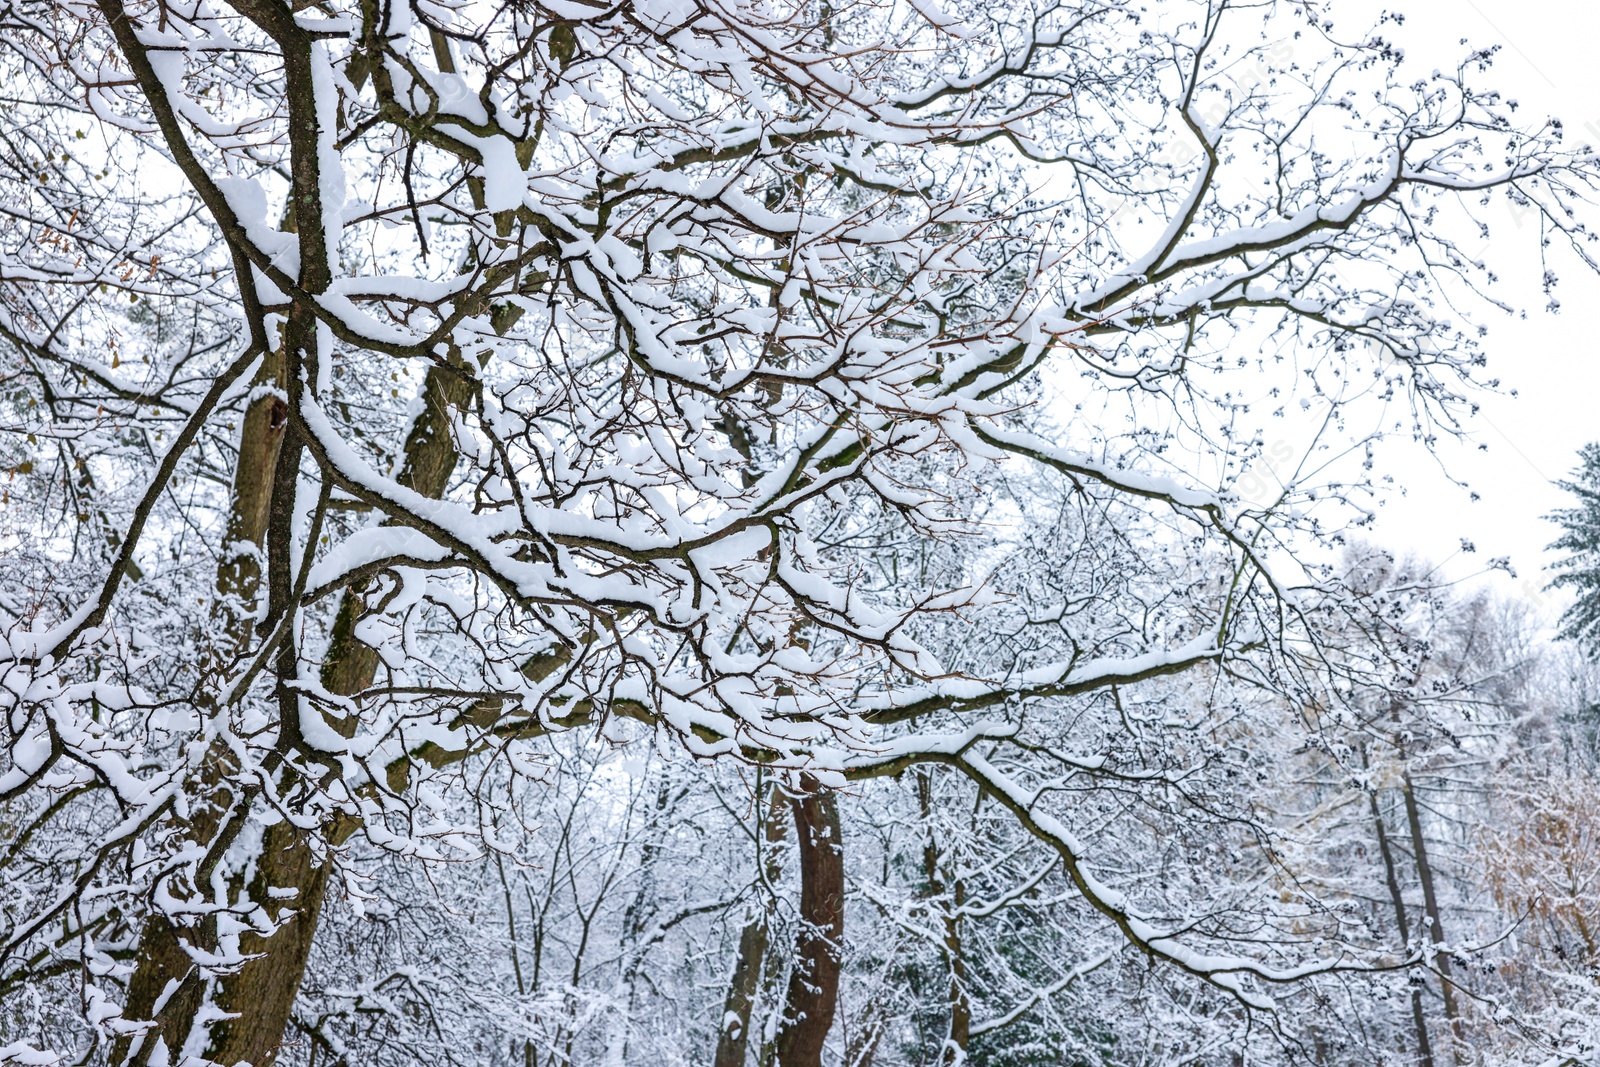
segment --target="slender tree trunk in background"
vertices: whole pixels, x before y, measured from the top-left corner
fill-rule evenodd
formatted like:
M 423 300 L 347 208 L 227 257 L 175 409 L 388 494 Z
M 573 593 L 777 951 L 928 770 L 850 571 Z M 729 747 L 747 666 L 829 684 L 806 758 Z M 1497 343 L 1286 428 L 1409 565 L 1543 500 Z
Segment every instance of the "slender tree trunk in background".
M 758 908 L 741 931 L 739 946 L 720 1025 L 713 1067 L 743 1067 L 750 1037 L 750 1022 L 770 939 L 770 925 L 773 908 L 771 888 L 782 872 L 778 850 L 785 836 L 782 792 L 775 786 L 759 831 L 766 844 L 761 861 L 765 892 Z
M 1376 789 L 1368 789 L 1368 797 L 1380 854 L 1384 867 L 1386 884 L 1395 910 L 1397 926 L 1403 941 L 1409 944 L 1409 921 Z M 1422 990 L 1414 983 L 1411 988 L 1411 1007 L 1418 1048 L 1418 1067 L 1435 1067 L 1422 1000 Z M 1367 756 L 1364 747 L 1362 751 L 1363 767 L 1367 767 Z
M 963 954 L 959 910 L 965 901 L 965 884 L 957 878 L 951 886 L 946 886 L 940 867 L 940 850 L 931 830 L 923 851 L 924 872 L 930 898 L 939 899 L 950 893 L 950 900 L 940 908 L 943 928 L 943 949 L 948 972 L 949 1027 L 946 1040 L 940 1053 L 940 1062 L 947 1065 L 957 1063 L 964 1059 L 970 1037 L 971 1009 L 967 990 L 965 961 Z M 931 775 L 919 770 L 917 777 L 920 810 L 925 827 L 931 825 L 932 814 L 931 793 Z
M 890 1011 L 883 1000 L 873 1000 L 866 1005 L 846 1049 L 845 1067 L 871 1067 L 888 1024 Z
M 1402 771 L 1402 792 L 1417 869 L 1423 892 L 1425 910 L 1430 926 L 1431 940 L 1436 947 L 1444 945 L 1447 939 L 1443 928 L 1435 889 L 1435 885 L 1412 781 L 1409 771 Z M 1452 1060 L 1458 1064 L 1462 1063 L 1461 1033 L 1449 955 L 1441 953 L 1436 958 L 1441 980 L 1441 991 L 1451 1040 Z
M 801 774 L 800 784 L 804 794 L 791 800 L 797 829 L 797 853 L 801 883 L 798 931 L 795 948 L 795 963 L 787 988 L 782 1026 L 776 1043 L 779 1067 L 821 1067 L 823 1047 L 836 1011 L 842 960 L 841 953 L 844 917 L 844 870 L 840 822 L 835 794 L 823 790 L 813 776 Z
M 266 828 L 252 879 L 242 892 L 280 927 L 268 937 L 251 930 L 240 935 L 240 952 L 255 957 L 215 982 L 215 1006 L 237 1016 L 211 1023 L 205 1055 L 227 1065 L 245 1060 L 257 1067 L 269 1067 L 277 1054 L 311 951 L 331 869 L 331 858 L 314 853 L 311 834 L 282 819 Z M 261 576 L 259 547 L 268 529 L 275 477 L 286 421 L 286 406 L 277 396 L 262 396 L 250 406 L 241 434 L 240 463 L 229 526 L 229 544 L 250 546 L 226 557 L 219 570 L 218 593 L 247 605 L 258 596 Z M 174 1057 L 186 1041 L 204 1001 L 205 985 L 168 920 L 156 915 L 146 925 L 129 991 L 127 1016 L 149 1019 L 165 990 L 177 983 L 157 1017 L 161 1034 Z M 398 481 L 431 498 L 443 495 L 458 454 L 450 427 L 450 409 L 463 401 L 467 389 L 461 377 L 433 368 L 425 378 L 423 408 L 409 430 Z M 324 686 L 341 695 L 355 695 L 372 684 L 379 660 L 376 651 L 356 639 L 353 630 L 366 609 L 364 588 L 344 594 L 322 671 Z M 119 1041 L 112 1059 L 144 1064 L 155 1044 L 148 1039 L 139 1045 Z M 323 829 L 329 845 L 341 845 L 355 829 L 354 824 L 343 820 Z M 216 833 L 215 817 L 208 826 L 195 825 L 197 840 L 208 841 Z M 335 721 L 330 725 L 349 735 L 356 724 Z M 248 616 L 234 632 L 241 640 L 248 637 Z M 201 945 L 214 949 L 215 938 L 200 931 Z
M 522 968 L 515 908 L 511 891 L 505 872 L 502 856 L 497 851 L 494 855 L 496 868 L 502 888 L 510 946 L 510 955 L 519 998 L 528 994 L 528 985 Z M 521 1042 L 521 1057 L 526 1067 L 534 1067 L 537 1058 L 531 1039 L 524 1038 Z M 518 1042 L 514 1037 L 511 1042 L 512 1056 L 517 1057 Z
M 657 895 L 656 864 L 666 838 L 669 816 L 688 792 L 688 786 L 679 787 L 674 796 L 668 778 L 657 779 L 653 811 L 649 813 L 646 831 L 636 862 L 637 876 L 634 893 L 623 918 L 623 942 L 634 954 L 621 973 L 620 984 L 625 991 L 622 999 L 624 1009 L 613 1021 L 607 1040 L 607 1059 L 626 1064 L 631 1062 L 628 1020 L 634 1018 L 637 1005 L 638 974 L 643 958 L 639 953 L 648 918 L 658 912 L 651 906 Z
M 967 976 L 961 936 L 959 912 L 965 901 L 965 883 L 957 879 L 953 884 L 950 910 L 944 918 L 945 934 L 945 948 L 950 967 L 949 990 L 950 1024 L 944 1062 L 951 1065 L 964 1061 L 970 1037 L 971 1008 L 967 987 Z
M 714 1067 L 743 1067 L 748 1043 L 750 1018 L 760 976 L 761 967 L 769 942 L 769 927 L 766 916 L 761 914 L 742 928 L 734 971 L 729 984 L 714 1061 Z

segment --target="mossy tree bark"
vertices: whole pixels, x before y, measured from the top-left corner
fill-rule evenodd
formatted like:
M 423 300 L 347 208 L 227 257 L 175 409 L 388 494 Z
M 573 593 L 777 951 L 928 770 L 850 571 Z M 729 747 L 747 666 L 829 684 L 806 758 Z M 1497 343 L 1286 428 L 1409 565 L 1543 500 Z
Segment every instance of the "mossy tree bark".
M 185 1047 L 208 1001 L 227 1016 L 210 1023 L 201 1054 L 223 1064 L 242 1062 L 268 1067 L 276 1056 L 313 947 L 317 923 L 333 866 L 327 849 L 343 844 L 356 827 L 348 818 L 333 821 L 318 835 L 281 818 L 266 828 L 250 882 L 232 889 L 234 896 L 258 907 L 275 925 L 271 933 L 248 931 L 240 936 L 240 952 L 251 958 L 236 969 L 208 981 L 185 946 L 211 953 L 217 945 L 214 919 L 181 931 L 164 916 L 153 914 L 142 934 L 125 1012 L 129 1017 L 157 1020 L 157 1031 L 172 1054 Z M 252 402 L 241 431 L 240 458 L 228 531 L 230 549 L 219 569 L 218 590 L 225 604 L 233 605 L 229 633 L 241 645 L 249 639 L 251 615 L 243 610 L 260 598 L 262 546 L 268 534 L 274 496 L 292 498 L 292 485 L 282 494 L 273 493 L 282 472 L 285 403 L 276 389 Z M 464 374 L 434 368 L 424 380 L 424 405 L 408 432 L 398 481 L 429 497 L 441 497 L 456 466 L 457 450 L 451 427 L 451 409 L 462 404 L 468 392 Z M 322 668 L 322 680 L 331 692 L 353 697 L 372 684 L 379 662 L 377 652 L 354 636 L 366 607 L 365 588 L 345 592 Z M 225 745 L 206 764 L 217 795 L 210 812 L 194 820 L 190 832 L 196 842 L 215 847 L 223 810 L 234 802 L 225 786 L 228 764 Z M 152 1036 L 117 1043 L 114 1061 L 145 1064 L 156 1044 Z M 355 723 L 334 721 L 335 729 L 351 734 Z M 292 661 L 279 663 L 280 674 L 295 669 Z M 282 374 L 282 358 L 272 365 Z

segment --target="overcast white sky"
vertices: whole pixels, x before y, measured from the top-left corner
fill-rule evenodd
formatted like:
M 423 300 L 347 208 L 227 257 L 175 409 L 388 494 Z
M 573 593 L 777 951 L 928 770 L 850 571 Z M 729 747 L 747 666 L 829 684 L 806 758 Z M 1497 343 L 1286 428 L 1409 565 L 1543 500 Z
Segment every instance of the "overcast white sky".
M 1560 315 L 1544 313 L 1532 220 L 1519 231 L 1505 206 L 1491 207 L 1492 242 L 1483 255 L 1507 279 L 1502 293 L 1530 312 L 1525 323 L 1492 312 L 1479 317 L 1488 327 L 1489 373 L 1519 396 L 1486 395 L 1470 446 L 1442 445 L 1438 452 L 1452 473 L 1482 497 L 1475 503 L 1431 462 L 1392 447 L 1387 452 L 1390 468 L 1405 484 L 1405 496 L 1392 495 L 1381 511 L 1372 539 L 1392 548 L 1413 548 L 1437 561 L 1452 557 L 1443 570 L 1460 579 L 1472 573 L 1490 556 L 1510 556 L 1519 578 L 1494 577 L 1495 588 L 1532 599 L 1536 607 L 1556 609 L 1555 600 L 1538 593 L 1550 555 L 1543 550 L 1557 532 L 1541 517 L 1567 500 L 1550 482 L 1568 474 L 1580 445 L 1600 438 L 1600 366 L 1596 366 L 1595 313 L 1600 307 L 1600 279 L 1588 274 L 1568 255 L 1558 260 Z M 1370 26 L 1381 8 L 1405 13 L 1405 26 L 1384 31 L 1407 50 L 1407 65 L 1420 78 L 1436 68 L 1453 67 L 1464 52 L 1462 37 L 1473 47 L 1502 46 L 1493 71 L 1482 78 L 1522 105 L 1518 113 L 1531 122 L 1550 114 L 1564 121 L 1569 142 L 1600 145 L 1600 2 L 1583 0 L 1324 0 L 1324 9 L 1343 37 Z M 1471 538 L 1479 548 L 1476 557 L 1457 554 L 1461 537 Z M 1600 223 L 1599 203 L 1590 224 Z

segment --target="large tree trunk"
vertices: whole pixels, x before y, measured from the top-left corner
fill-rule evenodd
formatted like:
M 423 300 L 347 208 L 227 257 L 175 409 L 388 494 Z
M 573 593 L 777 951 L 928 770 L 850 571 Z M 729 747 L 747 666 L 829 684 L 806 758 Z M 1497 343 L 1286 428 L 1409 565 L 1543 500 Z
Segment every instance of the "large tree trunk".
M 211 1022 L 202 1054 L 223 1064 L 246 1061 L 257 1067 L 269 1067 L 276 1055 L 309 959 L 331 868 L 331 857 L 318 850 L 311 834 L 282 819 L 266 828 L 251 883 L 233 890 L 263 910 L 278 928 L 268 936 L 250 931 L 240 936 L 240 952 L 253 958 L 209 985 L 182 945 L 186 941 L 208 952 L 216 950 L 214 923 L 205 922 L 181 933 L 162 915 L 151 916 L 142 935 L 125 1013 L 129 1018 L 156 1019 L 159 1034 L 173 1056 L 189 1041 L 194 1022 L 208 1000 L 230 1017 Z M 243 610 L 258 597 L 262 574 L 260 546 L 267 533 L 286 422 L 286 405 L 278 396 L 262 396 L 249 407 L 241 434 L 240 460 L 229 527 L 230 550 L 219 569 L 218 592 L 230 610 L 230 634 L 242 645 L 249 635 L 250 612 Z M 398 481 L 431 498 L 443 495 L 458 455 L 450 428 L 450 409 L 462 401 L 467 391 L 462 377 L 432 368 L 424 382 L 424 405 L 408 433 Z M 378 663 L 377 653 L 354 637 L 355 626 L 366 609 L 364 588 L 345 592 L 322 670 L 323 683 L 333 692 L 351 696 L 372 685 Z M 194 820 L 189 833 L 198 843 L 213 844 L 221 811 L 232 799 L 219 785 L 211 816 Z M 113 1062 L 146 1063 L 156 1044 L 152 1038 L 119 1042 L 113 1051 Z M 341 845 L 356 827 L 341 819 L 323 829 L 324 847 Z M 204 771 L 219 783 L 228 771 L 225 747 Z M 347 736 L 354 732 L 354 721 L 331 724 Z M 280 672 L 294 668 L 292 660 L 280 663 Z
M 423 404 L 407 434 L 400 471 L 396 472 L 394 480 L 428 498 L 441 498 L 457 463 L 458 453 L 451 429 L 451 412 L 467 399 L 467 385 L 461 374 L 450 373 L 436 367 L 429 370 L 423 384 Z M 330 692 L 343 695 L 355 695 L 371 685 L 379 662 L 377 652 L 354 637 L 355 626 L 367 610 L 367 585 L 350 588 L 343 594 L 321 670 L 321 681 Z
M 799 915 L 800 923 L 795 946 L 795 962 L 787 989 L 782 1027 L 777 1040 L 777 1056 L 780 1067 L 820 1067 L 825 1040 L 835 1016 L 839 988 L 844 914 L 844 871 L 840 823 L 835 796 L 809 775 L 800 776 L 803 794 L 791 800 L 797 829 L 797 853 L 801 883 Z
M 248 405 L 240 432 L 238 458 L 234 474 L 229 519 L 216 581 L 220 609 L 228 614 L 227 632 L 236 652 L 248 642 L 252 612 L 260 586 L 265 537 L 267 533 L 276 467 L 288 424 L 288 406 L 282 394 L 285 374 L 285 355 L 281 350 L 267 356 L 252 385 L 259 395 Z
M 257 396 L 247 407 L 241 428 L 224 545 L 215 582 L 217 601 L 213 614 L 222 637 L 203 673 L 210 674 L 247 648 L 262 573 L 263 545 L 268 525 L 274 476 L 287 426 L 287 406 L 281 394 L 286 362 L 282 350 L 266 355 L 253 383 Z M 207 919 L 181 929 L 163 914 L 153 913 L 140 933 L 135 970 L 129 981 L 125 1016 L 137 1019 L 155 1019 L 156 1031 L 141 1038 L 122 1038 L 113 1046 L 113 1060 L 145 1063 L 160 1038 L 173 1053 L 183 1047 L 205 995 L 205 983 L 184 944 L 210 952 L 216 948 L 215 921 Z M 235 798 L 225 782 L 234 764 L 228 747 L 213 744 L 197 774 L 199 791 L 206 799 L 193 810 L 185 835 L 197 845 L 212 845 Z M 213 693 L 204 683 L 197 688 L 197 700 L 207 702 Z M 199 886 L 181 887 L 199 895 Z
M 161 1040 L 174 1058 L 189 1050 L 226 1062 L 248 1057 L 258 1067 L 270 1063 L 281 1037 L 308 950 L 323 889 L 298 833 L 280 823 L 268 829 L 250 886 L 225 889 L 232 900 L 243 892 L 276 920 L 293 908 L 301 918 L 271 940 L 272 951 L 231 973 L 204 974 L 184 946 L 214 952 L 220 943 L 212 915 L 180 932 L 164 915 L 152 915 L 143 930 L 125 1014 L 157 1022 L 157 1033 L 116 1042 L 112 1060 L 145 1064 Z M 225 664 L 249 647 L 263 576 L 267 587 L 265 631 L 292 612 L 289 537 L 302 444 L 293 427 L 306 363 L 314 367 L 318 346 L 314 318 L 305 307 L 294 307 L 285 321 L 282 347 L 267 357 L 257 386 L 267 386 L 246 411 L 217 591 L 226 646 L 215 665 Z M 290 192 L 284 228 L 296 233 L 299 250 L 298 288 L 313 296 L 325 291 L 333 275 L 324 227 L 312 34 L 297 23 L 290 6 L 262 0 L 234 0 L 233 6 L 281 45 L 286 91 Z M 234 761 L 225 743 L 212 744 L 199 774 L 210 804 L 185 828 L 190 841 L 207 851 L 186 890 L 199 899 L 207 895 L 212 872 L 248 814 L 254 795 L 244 787 L 226 784 Z M 136 77 L 152 99 L 166 99 L 144 42 L 120 0 L 100 0 L 100 7 Z M 298 694 L 283 684 L 298 668 L 295 627 L 285 625 L 277 656 L 280 757 L 294 748 L 299 736 Z M 267 337 L 263 310 L 248 279 L 242 253 L 235 249 L 243 303 L 257 342 Z M 181 159 L 191 154 L 176 115 L 158 108 L 157 118 L 168 144 Z M 213 1023 L 212 1005 L 232 1005 L 240 1017 Z M 247 933 L 240 941 L 246 953 L 264 945 Z M 275 884 L 296 890 L 284 900 L 267 891 Z M 212 1024 L 206 1036 L 193 1032 L 200 1017 Z M 199 702 L 215 701 L 203 677 Z M 289 221 L 293 214 L 313 222 L 295 228 Z
M 311 834 L 281 820 L 266 830 L 255 877 L 248 888 L 250 900 L 279 922 L 292 911 L 287 925 L 267 937 L 248 932 L 241 939 L 241 949 L 255 957 L 218 983 L 217 1006 L 235 1016 L 212 1026 L 208 1057 L 225 1064 L 247 1061 L 257 1067 L 270 1067 L 284 1033 L 309 960 L 333 862 L 332 855 L 318 854 Z M 463 378 L 435 368 L 428 372 L 423 386 L 424 403 L 407 436 L 402 467 L 395 480 L 428 497 L 441 497 L 459 458 L 450 424 L 451 410 L 466 397 Z M 322 669 L 323 683 L 334 693 L 353 696 L 373 684 L 379 660 L 376 651 L 354 638 L 355 625 L 366 609 L 365 589 L 350 589 L 343 595 L 337 619 L 348 624 L 334 632 Z M 341 845 L 356 828 L 352 821 L 340 819 L 322 829 L 326 848 Z M 344 735 L 352 736 L 356 725 L 352 720 L 331 723 Z

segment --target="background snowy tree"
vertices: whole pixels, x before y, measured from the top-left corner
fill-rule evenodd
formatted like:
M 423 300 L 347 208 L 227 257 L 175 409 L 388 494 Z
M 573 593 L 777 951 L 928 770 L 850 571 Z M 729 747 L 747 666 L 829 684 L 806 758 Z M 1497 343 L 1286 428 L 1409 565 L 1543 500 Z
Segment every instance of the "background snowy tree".
M 1555 564 L 1556 571 L 1551 586 L 1573 590 L 1573 599 L 1562 618 L 1562 635 L 1595 654 L 1600 639 L 1600 444 L 1590 444 L 1580 451 L 1578 464 L 1569 479 L 1557 483 L 1576 498 L 1575 506 L 1557 511 L 1549 517 L 1565 531 L 1550 547 L 1567 554 Z
M 1277 804 L 1292 759 L 1323 768 L 1318 804 L 1369 804 L 1376 786 L 1351 763 L 1363 708 L 1410 685 L 1363 614 L 1364 588 L 1309 562 L 1363 518 L 1381 473 L 1352 409 L 1427 438 L 1469 409 L 1480 324 L 1443 317 L 1439 304 L 1488 310 L 1489 269 L 1458 249 L 1496 196 L 1530 206 L 1585 264 L 1594 159 L 1479 86 L 1489 55 L 1416 80 L 1379 35 L 1345 43 L 1315 4 L 1063 2 L 1018 5 L 554 0 L 497 6 L 440 0 L 15 0 L 0 5 L 0 337 L 4 337 L 0 824 L 0 1059 L 37 1063 L 506 1062 L 1008 1063 L 1407 1057 L 1368 1008 L 1408 980 L 1468 988 L 1430 889 L 1428 938 L 1370 922 L 1343 881 L 1315 890 L 1303 876 L 1328 861 Z M 1534 1018 L 1507 1039 L 1508 1055 L 1549 1055 L 1580 1039 Z M 1396 745 L 1401 782 L 1442 767 Z M 1415 818 L 1414 847 L 1451 831 Z

